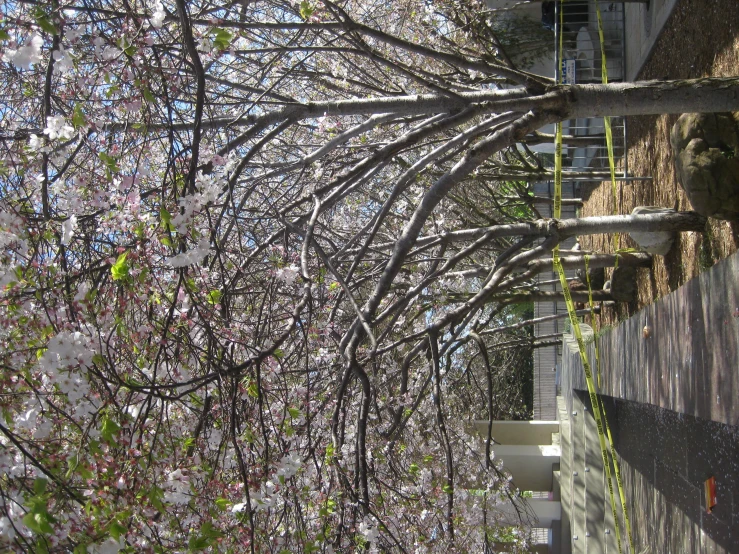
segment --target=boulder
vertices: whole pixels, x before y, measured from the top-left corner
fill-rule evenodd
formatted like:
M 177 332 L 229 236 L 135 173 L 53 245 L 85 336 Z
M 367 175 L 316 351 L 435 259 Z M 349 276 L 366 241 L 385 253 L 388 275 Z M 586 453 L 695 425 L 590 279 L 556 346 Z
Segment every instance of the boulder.
M 563 333 L 563 338 L 566 345 L 572 354 L 579 354 L 579 346 L 572 330 L 568 332 Z M 584 344 L 588 344 L 594 340 L 594 329 L 589 325 L 581 322 L 579 325 Z
M 612 296 L 615 301 L 628 302 L 635 300 L 637 291 L 636 276 L 636 268 L 628 266 L 617 266 L 613 271 L 611 281 L 611 287 L 610 291 Z
M 671 232 L 660 232 L 633 232 L 629 234 L 642 250 L 650 254 L 665 255 L 670 249 L 674 241 L 675 233 Z M 632 215 L 664 213 L 675 212 L 675 209 L 652 206 L 638 206 L 632 211 Z
M 589 277 L 590 281 L 591 289 L 595 291 L 597 290 L 601 290 L 604 284 L 605 280 L 605 268 L 591 268 L 588 272 Z M 585 269 L 578 269 L 576 274 L 581 281 L 585 283 L 587 282 L 585 273 Z
M 737 113 L 683 114 L 672 128 L 670 136 L 678 178 L 695 211 L 707 217 L 729 220 L 739 221 L 739 112 Z

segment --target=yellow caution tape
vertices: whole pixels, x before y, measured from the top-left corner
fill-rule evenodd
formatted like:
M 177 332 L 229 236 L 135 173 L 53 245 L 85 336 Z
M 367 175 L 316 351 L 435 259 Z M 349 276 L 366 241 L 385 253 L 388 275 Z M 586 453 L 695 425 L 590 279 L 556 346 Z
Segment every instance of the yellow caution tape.
M 595 317 L 594 306 L 589 271 L 589 256 L 585 254 L 584 259 L 585 270 L 587 289 L 588 287 L 589 305 L 590 313 L 594 331 L 595 339 L 594 344 L 596 364 L 598 380 L 598 388 L 600 389 L 602 385 L 601 375 L 600 357 L 598 343 L 598 330 L 597 321 Z
M 609 442 L 611 446 L 611 456 L 613 461 L 619 494 L 623 512 L 624 522 L 631 551 L 634 552 L 634 545 L 631 526 L 621 476 L 620 465 L 616 456 L 612 437 L 603 406 L 601 404 Z M 618 214 L 618 197 L 615 173 L 615 163 L 613 149 L 613 137 L 610 117 L 605 115 L 604 120 L 610 173 L 614 215 Z M 602 83 L 607 85 L 608 79 L 607 60 L 603 27 L 603 22 L 599 2 L 595 0 L 601 53 Z M 590 284 L 588 266 L 588 258 L 586 255 L 585 262 L 588 285 L 591 316 L 594 320 L 592 294 Z M 599 349 L 596 335 L 595 349 L 598 378 L 598 386 L 601 387 L 601 375 Z M 614 252 L 618 252 L 618 233 L 613 236 L 613 246 Z M 614 511 L 614 520 L 616 519 L 615 506 L 612 506 Z M 619 258 L 617 253 L 616 266 Z
M 604 419 L 609 443 L 611 448 L 611 457 L 613 462 L 615 477 L 616 475 L 617 486 L 622 507 L 624 521 L 631 552 L 635 552 L 632 532 L 624 490 L 623 483 L 621 475 L 620 466 L 615 450 L 611 432 L 607 417 L 605 417 L 605 410 L 601 400 L 601 410 L 604 415 Z M 614 519 L 616 517 L 614 512 Z
M 633 542 L 619 465 L 616 457 L 612 438 L 603 407 L 598 396 L 585 346 L 564 270 L 559 257 L 559 244 L 553 248 L 553 266 L 559 277 L 565 301 L 582 362 L 594 417 L 596 423 L 604 468 L 606 474 L 619 554 L 622 552 L 622 546 L 619 523 L 614 494 L 604 430 L 604 421 L 608 434 L 615 473 L 624 515 L 624 520 L 631 550 L 634 551 Z M 562 135 L 561 122 L 556 125 L 555 142 L 555 177 L 553 217 L 557 219 L 561 217 L 562 178 Z M 615 163 L 613 155 L 612 134 L 609 117 L 605 119 L 605 126 L 615 212 L 616 208 L 616 198 Z M 600 9 L 597 10 L 602 57 L 602 71 L 604 82 L 607 83 L 607 72 L 604 41 Z M 557 76 L 557 82 L 561 83 L 561 77 L 563 46 L 563 10 L 560 9 L 560 37 Z M 588 274 L 587 279 L 591 312 L 593 313 L 592 291 Z M 596 343 L 596 359 L 598 370 L 598 379 L 600 385 L 600 359 Z M 586 276 L 588 272 L 588 260 L 586 256 Z M 616 244 L 614 236 L 614 249 Z
M 620 469 L 620 465 L 615 451 L 613 439 L 603 403 L 599 397 L 600 405 L 600 409 L 602 413 L 610 448 L 611 458 L 616 479 L 619 496 L 621 502 L 625 527 L 626 529 L 631 551 L 634 552 L 633 538 Z M 593 320 L 595 338 L 594 345 L 596 365 L 598 380 L 598 388 L 600 389 L 602 385 L 601 378 L 601 368 L 599 347 L 598 340 L 598 330 L 597 319 L 595 318 L 594 307 L 589 271 L 589 256 L 585 255 L 584 260 L 589 299 L 589 305 L 592 322 Z M 612 508 L 614 519 L 616 521 L 616 508 L 612 500 Z
M 554 269 L 558 273 L 571 323 L 573 332 L 577 342 L 591 402 L 592 412 L 597 426 L 602 458 L 607 479 L 617 541 L 618 551 L 622 552 L 620 531 L 611 475 L 611 471 L 605 437 L 603 419 L 590 364 L 587 355 L 579 323 L 568 285 L 566 276 L 559 257 L 559 246 L 553 248 L 553 261 Z
M 553 213 L 553 218 L 557 219 L 561 217 L 562 183 L 562 121 L 556 123 L 555 130 L 555 183 Z M 559 43 L 556 78 L 557 83 L 561 85 L 562 77 L 563 47 L 563 8 L 564 0 L 560 6 Z M 555 248 L 558 254 L 558 246 Z
M 613 204 L 613 214 L 617 216 L 617 203 L 618 199 L 617 186 L 615 172 L 615 163 L 613 149 L 613 138 L 611 120 L 609 116 L 604 116 L 604 122 L 611 180 L 611 184 Z M 599 37 L 601 50 L 601 58 L 602 84 L 608 84 L 608 78 L 607 63 L 603 24 L 601 12 L 598 0 L 595 0 L 596 11 L 597 15 Z M 613 238 L 613 245 L 614 251 L 617 250 L 618 240 L 618 234 L 616 233 Z

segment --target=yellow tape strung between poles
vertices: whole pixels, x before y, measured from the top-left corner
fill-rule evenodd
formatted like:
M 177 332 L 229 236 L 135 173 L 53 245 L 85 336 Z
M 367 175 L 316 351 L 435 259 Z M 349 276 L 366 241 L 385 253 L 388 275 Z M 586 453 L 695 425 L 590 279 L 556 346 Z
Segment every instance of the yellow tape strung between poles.
M 609 426 L 605 417 L 605 412 L 597 394 L 595 385 L 575 309 L 567 282 L 565 273 L 559 258 L 559 244 L 553 248 L 553 260 L 554 270 L 558 273 L 574 334 L 577 342 L 591 401 L 591 406 L 598 432 L 602 458 L 606 474 L 619 554 L 623 552 L 617 511 L 614 497 L 610 466 L 603 426 L 604 420 L 608 434 L 620 498 L 624 512 L 624 520 L 632 553 L 634 549 L 619 466 L 616 458 Z M 555 137 L 555 192 L 553 217 L 558 220 L 561 216 L 562 178 L 562 132 L 561 123 L 557 123 Z M 616 192 L 615 169 L 612 145 L 612 134 L 610 126 L 610 119 L 606 118 L 606 133 L 615 209 Z M 600 10 L 597 9 L 602 56 L 603 81 L 607 83 L 607 73 L 603 32 Z M 561 83 L 563 44 L 563 10 L 560 8 L 560 36 L 557 81 Z M 591 312 L 592 314 L 592 294 L 588 276 L 588 284 Z M 600 382 L 600 363 L 597 355 L 599 378 Z M 586 274 L 588 268 L 586 256 Z
M 603 403 L 599 396 L 601 412 L 604 414 L 604 420 L 613 463 L 613 467 L 616 478 L 618 490 L 623 512 L 624 522 L 632 553 L 634 551 L 633 538 L 623 486 L 620 469 L 620 465 L 616 456 L 613 439 Z M 595 317 L 591 285 L 589 271 L 589 255 L 584 256 L 585 271 L 588 290 L 591 319 L 594 325 L 595 339 L 594 344 L 595 356 L 598 379 L 598 388 L 600 389 L 602 385 L 601 380 L 601 369 L 598 339 L 598 330 L 597 321 Z M 613 509 L 615 513 L 615 505 Z
M 604 417 L 601 413 L 600 405 L 590 365 L 585 348 L 584 342 L 565 274 L 559 258 L 559 248 L 557 245 L 553 250 L 554 269 L 558 273 L 574 334 L 578 344 L 580 356 L 582 362 L 591 403 L 592 412 L 596 423 L 601 450 L 602 457 L 608 485 L 610 499 L 614 520 L 615 531 L 619 554 L 622 550 L 621 537 L 611 475 L 611 471 L 605 437 L 603 421 Z
M 611 454 L 614 466 L 614 472 L 616 476 L 618 489 L 623 511 L 624 522 L 631 551 L 634 551 L 632 531 L 621 478 L 620 465 L 616 456 L 608 420 L 604 416 L 608 438 L 611 448 Z M 610 173 L 614 215 L 618 214 L 617 203 L 617 187 L 615 175 L 615 163 L 613 151 L 613 137 L 610 117 L 605 115 L 604 120 Z M 607 61 L 602 16 L 599 1 L 595 0 L 601 53 L 602 84 L 608 84 L 608 78 Z M 589 277 L 588 258 L 586 255 L 585 261 L 591 316 L 594 322 L 592 294 Z M 596 361 L 598 377 L 598 387 L 601 387 L 601 370 L 597 336 L 596 334 L 595 347 Z M 618 252 L 618 233 L 613 236 L 613 246 L 614 252 Z M 601 409 L 604 415 L 605 411 L 601 402 Z M 618 261 L 617 253 L 616 266 Z
M 601 374 L 600 358 L 598 342 L 598 326 L 596 322 L 592 292 L 589 271 L 589 256 L 584 254 L 584 259 L 586 282 L 588 290 L 589 304 L 590 313 L 594 328 L 594 333 L 595 337 L 594 344 L 596 364 L 598 380 L 597 381 L 599 390 L 602 387 Z
M 604 122 L 610 173 L 613 204 L 613 214 L 617 216 L 617 201 L 618 199 L 617 186 L 615 174 L 615 163 L 613 149 L 613 136 L 610 116 L 604 116 Z M 595 0 L 600 44 L 601 50 L 601 58 L 602 84 L 608 84 L 608 76 L 605 43 L 602 18 L 598 0 Z M 614 251 L 618 250 L 618 234 L 614 233 L 613 244 Z
M 602 402 L 599 397 L 601 411 L 604 415 L 604 420 L 609 443 L 610 445 L 611 455 L 614 467 L 614 473 L 616 478 L 618 490 L 623 512 L 624 521 L 631 552 L 635 552 L 632 531 L 630 523 L 622 479 L 620 469 L 620 465 L 617 459 L 611 432 Z M 615 518 L 615 506 L 611 506 L 614 511 L 614 520 Z
M 608 457 L 608 450 L 606 444 L 603 421 L 604 417 L 601 413 L 600 405 L 593 379 L 592 372 L 585 348 L 579 323 L 568 285 L 564 270 L 560 262 L 558 245 L 553 251 L 554 270 L 558 273 L 574 334 L 578 344 L 580 356 L 582 362 L 591 403 L 592 412 L 596 423 L 604 468 L 606 474 L 618 548 L 620 554 L 622 550 L 620 529 L 614 495 L 610 464 Z

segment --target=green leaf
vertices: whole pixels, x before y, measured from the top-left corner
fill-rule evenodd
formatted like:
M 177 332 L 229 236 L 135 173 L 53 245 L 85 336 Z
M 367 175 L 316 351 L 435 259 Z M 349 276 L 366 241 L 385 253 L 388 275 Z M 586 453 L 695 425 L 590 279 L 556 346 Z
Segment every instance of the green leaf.
M 64 477 L 69 478 L 75 472 L 87 480 L 93 477 L 93 475 L 91 471 L 87 469 L 80 463 L 79 454 L 75 454 L 69 458 L 67 463 L 69 468 Z
M 184 283 L 186 291 L 193 293 L 197 292 L 198 288 L 197 284 L 193 278 L 189 277 L 189 278 L 185 279 Z
M 125 383 L 129 388 L 139 388 L 144 386 L 144 383 L 132 377 L 127 377 L 123 379 Z
M 45 492 L 48 483 L 47 479 L 43 478 L 36 478 L 34 482 L 33 488 L 35 495 L 41 495 Z
M 206 521 L 201 528 L 201 533 L 206 537 L 213 539 L 219 538 L 224 535 L 218 529 L 213 526 L 212 522 Z
M 144 97 L 147 102 L 151 104 L 155 104 L 157 102 L 156 98 L 149 88 L 143 88 L 142 92 Z
M 114 421 L 106 416 L 103 416 L 101 429 L 100 430 L 101 435 L 106 442 L 110 444 L 116 444 L 114 436 L 121 430 L 120 426 Z
M 247 427 L 244 431 L 243 436 L 244 434 L 244 439 L 250 444 L 254 444 L 256 438 L 253 432 L 248 428 Z
M 213 41 L 214 45 L 220 50 L 224 50 L 228 49 L 233 38 L 233 36 L 230 32 L 225 29 L 219 28 L 215 28 L 210 32 L 215 35 Z
M 315 10 L 315 9 L 307 0 L 303 0 L 300 5 L 300 16 L 305 20 L 311 17 Z
M 220 290 L 214 289 L 208 293 L 208 302 L 213 305 L 219 304 L 222 296 L 222 294 Z
M 126 261 L 128 254 L 128 250 L 119 255 L 115 263 L 112 265 L 111 270 L 112 277 L 114 281 L 120 280 L 128 277 L 130 268 Z
M 41 531 L 36 519 L 34 513 L 28 513 L 22 518 L 23 522 L 28 528 L 37 533 L 40 533 Z
M 69 467 L 65 476 L 68 480 L 80 464 L 79 459 L 77 454 L 73 455 L 75 456 L 70 456 L 67 460 L 67 464 Z
M 54 530 L 50 523 L 54 520 L 45 510 L 26 514 L 23 518 L 23 523 L 29 528 L 38 534 L 52 534 Z
M 108 533 L 112 536 L 113 539 L 117 540 L 123 535 L 127 534 L 127 528 L 125 527 L 116 520 L 113 520 L 107 529 Z
M 222 511 L 226 511 L 229 505 L 229 501 L 227 499 L 223 498 L 219 498 L 215 500 L 215 504 L 218 509 Z
M 201 534 L 199 536 L 193 537 L 189 540 L 188 545 L 190 551 L 202 550 L 212 545 L 215 541 L 217 539 L 223 536 L 221 532 L 213 526 L 212 522 L 206 521 L 202 526 L 200 530 Z
M 293 418 L 298 418 L 302 416 L 302 412 L 299 409 L 295 408 L 288 408 L 289 415 Z
M 103 454 L 99 441 L 93 439 L 88 441 L 88 447 L 90 451 L 93 455 L 101 455 Z
M 329 444 L 326 448 L 325 456 L 324 461 L 326 464 L 330 464 L 333 458 L 335 451 L 333 444 Z
M 107 173 L 109 179 L 112 174 L 120 171 L 116 158 L 105 153 L 103 152 L 98 154 L 99 159 L 105 164 Z
M 77 104 L 74 109 L 72 119 L 72 123 L 75 128 L 79 128 L 85 126 L 87 121 L 85 116 L 82 111 L 81 104 Z
M 0 40 L 6 40 L 10 39 L 10 36 L 8 32 L 4 30 L 0 29 Z
M 164 227 L 168 229 L 171 224 L 171 215 L 169 211 L 163 206 L 161 206 L 159 212 L 161 221 Z
M 34 550 L 35 554 L 49 554 L 48 544 L 49 544 L 45 538 L 39 538 L 34 546 Z
M 160 512 L 164 513 L 167 510 L 162 502 L 163 496 L 163 491 L 161 488 L 154 486 L 149 493 L 148 498 L 152 506 Z
M 126 56 L 133 57 L 137 51 L 136 47 L 128 42 L 125 37 L 119 40 L 119 46 Z
M 117 92 L 119 92 L 120 88 L 118 85 L 112 85 L 106 90 L 105 95 L 107 99 L 110 99 L 114 97 Z
M 188 543 L 188 549 L 191 551 L 197 551 L 206 549 L 210 545 L 210 541 L 205 537 L 191 537 Z
M 31 12 L 36 24 L 44 31 L 48 33 L 53 35 L 58 33 L 57 29 L 53 23 L 49 15 L 40 6 L 36 6 Z

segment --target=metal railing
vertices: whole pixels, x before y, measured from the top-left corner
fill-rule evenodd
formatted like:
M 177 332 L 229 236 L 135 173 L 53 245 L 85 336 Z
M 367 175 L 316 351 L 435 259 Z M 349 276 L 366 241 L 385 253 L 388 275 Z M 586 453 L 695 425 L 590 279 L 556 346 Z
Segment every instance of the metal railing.
M 555 3 L 555 73 L 564 83 L 600 83 L 602 78 L 602 53 L 595 0 L 568 0 Z M 608 171 L 608 163 L 604 124 L 602 118 L 582 118 L 563 121 L 563 153 L 564 179 L 568 180 L 567 173 L 593 171 Z M 606 63 L 609 83 L 623 81 L 625 73 L 624 3 L 601 1 L 597 3 L 601 11 Z M 620 179 L 628 179 L 628 170 L 626 159 L 626 126 L 624 117 L 611 117 L 614 156 Z M 605 180 L 600 176 L 594 179 L 578 177 L 579 182 L 598 182 Z M 560 35 L 562 40 L 562 66 L 559 67 Z M 563 24 L 560 26 L 560 10 L 562 10 Z

